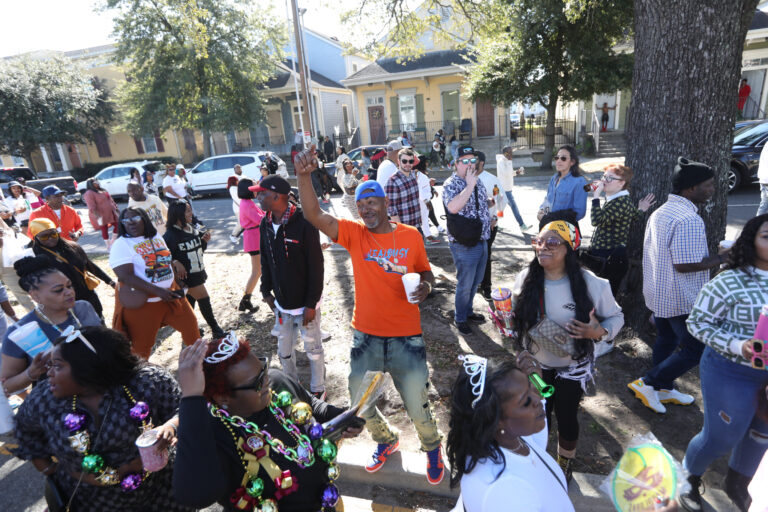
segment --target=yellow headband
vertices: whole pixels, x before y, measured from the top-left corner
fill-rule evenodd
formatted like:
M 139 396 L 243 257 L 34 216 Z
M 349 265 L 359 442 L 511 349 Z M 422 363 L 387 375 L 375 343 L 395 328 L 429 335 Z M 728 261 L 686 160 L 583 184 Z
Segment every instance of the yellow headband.
M 37 218 L 29 221 L 28 230 L 32 237 L 43 231 L 52 229 L 55 230 L 57 229 L 55 224 L 50 219 L 46 218 Z
M 575 226 L 567 222 L 560 220 L 548 223 L 541 229 L 540 234 L 546 231 L 553 231 L 563 238 L 574 250 L 579 248 L 580 244 L 580 235 Z

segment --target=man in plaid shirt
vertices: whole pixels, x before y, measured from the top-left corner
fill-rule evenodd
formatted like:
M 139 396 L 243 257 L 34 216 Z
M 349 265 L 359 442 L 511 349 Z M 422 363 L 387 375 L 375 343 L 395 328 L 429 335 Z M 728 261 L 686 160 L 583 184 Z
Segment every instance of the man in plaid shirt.
M 388 211 L 391 220 L 416 227 L 421 233 L 421 213 L 419 201 L 419 189 L 416 174 L 413 169 L 415 154 L 411 148 L 402 148 L 398 154 L 398 161 L 399 171 L 390 177 L 386 185 L 386 196 L 389 202 Z
M 704 221 L 698 214 L 697 206 L 708 201 L 714 193 L 714 172 L 708 165 L 679 158 L 672 179 L 672 192 L 665 203 L 650 215 L 646 228 L 643 255 L 643 291 L 647 307 L 653 312 L 658 334 L 653 349 L 653 368 L 643 377 L 627 385 L 646 406 L 658 413 L 666 413 L 665 402 L 686 405 L 692 404 L 695 398 L 674 389 L 674 380 L 699 364 L 704 345 L 689 333 L 686 326 L 686 320 L 703 285 L 709 280 L 710 270 L 724 262 L 724 255 L 709 256 Z

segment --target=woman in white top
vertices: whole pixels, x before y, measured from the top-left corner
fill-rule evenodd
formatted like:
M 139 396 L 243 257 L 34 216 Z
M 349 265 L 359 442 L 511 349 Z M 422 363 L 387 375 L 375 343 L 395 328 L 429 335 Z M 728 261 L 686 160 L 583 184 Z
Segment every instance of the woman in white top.
M 32 204 L 37 202 L 41 192 L 30 187 L 22 186 L 18 181 L 11 181 L 8 186 L 9 194 L 4 200 L 5 205 L 13 212 L 13 216 L 17 224 L 22 228 L 27 228 L 29 218 L 32 210 Z
M 454 512 L 496 512 L 500 511 L 551 512 L 567 512 L 575 510 L 569 498 L 565 476 L 555 460 L 546 451 L 547 434 L 545 406 L 542 399 L 527 377 L 528 373 L 541 371 L 528 353 L 522 353 L 518 361 L 520 366 L 509 360 L 502 362 L 491 361 L 472 355 L 464 356 L 464 365 L 452 390 L 450 429 L 447 438 L 447 452 L 451 475 L 450 487 L 461 485 L 461 494 Z

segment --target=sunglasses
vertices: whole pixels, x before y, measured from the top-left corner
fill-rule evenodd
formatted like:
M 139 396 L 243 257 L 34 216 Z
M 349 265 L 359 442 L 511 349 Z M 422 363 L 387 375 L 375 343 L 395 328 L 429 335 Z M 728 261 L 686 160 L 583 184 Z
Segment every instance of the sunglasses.
M 89 341 L 85 338 L 81 332 L 72 325 L 69 325 L 65 330 L 61 332 L 60 341 L 62 343 L 71 343 L 77 340 L 81 341 L 85 346 L 95 354 L 97 351 Z
M 545 239 L 538 237 L 533 237 L 531 240 L 531 245 L 535 247 L 545 247 L 550 250 L 558 248 L 561 244 L 566 243 L 562 240 L 554 237 L 550 237 Z
M 414 163 L 414 159 L 409 159 L 411 160 L 401 160 L 399 161 L 403 164 L 412 164 Z
M 242 386 L 232 388 L 233 391 L 246 390 L 251 390 L 257 392 L 261 391 L 263 384 L 264 379 L 269 366 L 268 358 L 264 357 L 258 357 L 259 361 L 262 363 L 262 367 L 261 371 L 257 374 L 256 378 L 249 384 Z
M 476 158 L 463 158 L 465 159 L 460 159 L 459 162 L 466 165 L 470 164 L 474 164 L 478 162 L 478 159 Z
M 753 356 L 751 360 L 752 367 L 756 369 L 766 369 L 766 364 L 768 361 L 768 346 L 763 341 L 759 340 L 752 340 Z
M 52 239 L 56 239 L 60 238 L 58 232 L 54 231 L 53 232 L 46 234 L 40 234 L 36 235 L 36 238 L 40 241 L 47 241 Z
M 607 175 L 603 175 L 601 179 L 605 182 L 608 183 L 610 183 L 614 181 L 622 181 L 622 179 L 618 177 Z
M 142 219 L 141 217 L 137 215 L 138 216 L 127 217 L 121 220 L 122 224 L 125 226 L 129 225 L 128 224 L 140 222 Z
M 554 159 L 555 161 L 559 160 L 564 162 L 569 160 L 571 158 L 568 156 L 555 156 Z

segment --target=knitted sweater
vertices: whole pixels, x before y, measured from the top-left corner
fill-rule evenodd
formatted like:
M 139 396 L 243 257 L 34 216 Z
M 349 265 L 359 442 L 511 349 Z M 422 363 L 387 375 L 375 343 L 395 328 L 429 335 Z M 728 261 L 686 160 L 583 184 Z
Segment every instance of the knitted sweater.
M 601 208 L 599 198 L 592 199 L 590 220 L 595 229 L 591 242 L 590 248 L 596 250 L 613 249 L 617 247 L 626 246 L 631 225 L 634 220 L 640 217 L 643 213 L 633 205 L 628 195 L 623 195 L 609 201 Z
M 768 303 L 768 272 L 750 268 L 750 273 L 741 269 L 724 271 L 706 284 L 701 290 L 687 321 L 688 330 L 692 335 L 730 361 L 751 367 L 751 363 L 741 355 L 742 342 L 753 337 L 762 306 Z

